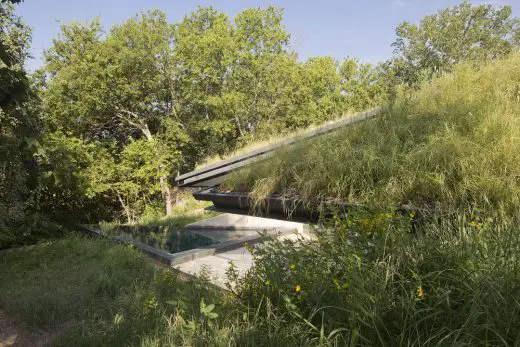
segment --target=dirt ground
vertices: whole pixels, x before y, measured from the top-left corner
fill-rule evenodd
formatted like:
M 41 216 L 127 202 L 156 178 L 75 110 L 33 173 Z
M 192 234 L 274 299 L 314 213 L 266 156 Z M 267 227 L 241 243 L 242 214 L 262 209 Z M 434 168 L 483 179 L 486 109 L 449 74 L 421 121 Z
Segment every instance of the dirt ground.
M 29 346 L 40 347 L 47 346 L 58 336 L 59 332 L 36 331 L 32 331 L 22 326 L 17 324 L 4 313 L 5 312 L 0 311 L 0 347 L 9 347 L 7 346 L 22 347 Z

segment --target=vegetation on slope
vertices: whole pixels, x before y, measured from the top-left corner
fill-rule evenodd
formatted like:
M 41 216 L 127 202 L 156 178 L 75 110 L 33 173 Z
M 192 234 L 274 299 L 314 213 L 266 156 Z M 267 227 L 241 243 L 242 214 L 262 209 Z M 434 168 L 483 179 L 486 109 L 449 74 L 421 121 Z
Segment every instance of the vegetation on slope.
M 418 24 L 403 22 L 397 26 L 393 57 L 375 66 L 363 63 L 352 57 L 340 61 L 331 57 L 313 57 L 301 62 L 289 44 L 290 34 L 284 24 L 283 10 L 274 7 L 245 9 L 232 18 L 210 7 L 200 7 L 176 23 L 170 23 L 162 11 L 154 9 L 141 13 L 103 32 L 100 20 L 63 25 L 59 34 L 45 53 L 44 66 L 27 78 L 23 63 L 28 56 L 31 33 L 16 14 L 13 6 L 3 1 L 0 5 L 0 79 L 5 87 L 0 98 L 0 247 L 30 242 L 46 231 L 41 222 L 47 219 L 61 224 L 105 220 L 124 220 L 134 222 L 144 216 L 162 214 L 175 215 L 175 205 L 180 201 L 179 190 L 172 186 L 172 177 L 192 169 L 207 158 L 222 157 L 254 142 L 328 121 L 345 113 L 371 108 L 395 97 L 396 91 L 403 87 L 413 89 L 433 76 L 451 70 L 455 63 L 466 61 L 477 63 L 501 58 L 520 47 L 520 20 L 514 17 L 510 6 L 474 5 L 465 2 L 426 17 Z
M 178 23 L 169 23 L 164 13 L 156 9 L 143 13 L 114 26 L 105 36 L 98 19 L 86 24 L 78 23 L 63 26 L 59 37 L 46 53 L 46 63 L 41 72 L 46 76 L 41 90 L 47 133 L 44 141 L 49 154 L 42 157 L 42 165 L 58 183 L 51 182 L 45 193 L 56 194 L 54 208 L 64 210 L 71 206 L 68 197 L 75 196 L 80 210 L 90 210 L 89 203 L 111 207 L 106 210 L 116 218 L 122 212 L 128 221 L 132 221 L 150 205 L 160 205 L 166 214 L 172 215 L 178 192 L 171 184 L 172 176 L 191 170 L 196 163 L 209 156 L 223 156 L 253 139 L 312 125 L 334 118 L 355 107 L 368 107 L 376 101 L 365 97 L 355 106 L 349 102 L 356 93 L 353 89 L 349 97 L 343 96 L 344 80 L 358 76 L 358 64 L 340 74 L 340 63 L 330 57 L 315 57 L 303 63 L 289 47 L 289 33 L 284 26 L 282 11 L 273 7 L 243 10 L 232 21 L 227 15 L 208 7 L 198 9 Z M 70 177 L 71 168 L 76 175 L 74 180 L 64 181 L 61 176 Z M 53 160 L 62 153 L 70 160 L 64 162 Z M 349 89 L 365 82 L 350 81 Z
M 493 62 L 519 46 L 519 19 L 511 17 L 511 8 L 463 4 L 426 17 L 418 26 L 403 22 L 397 29 L 396 56 L 375 69 L 348 59 L 341 64 L 326 56 L 301 63 L 287 48 L 288 33 L 283 29 L 281 12 L 273 8 L 243 11 L 234 22 L 211 8 L 202 8 L 171 26 L 158 10 L 128 20 L 101 37 L 98 23 L 68 25 L 47 55 L 47 65 L 35 81 L 43 89 L 43 109 L 19 101 L 14 108 L 1 106 L 2 146 L 1 186 L 9 188 L 0 198 L 0 243 L 10 245 L 28 233 L 20 224 L 41 212 L 57 217 L 74 213 L 74 220 L 126 217 L 154 221 L 164 210 L 168 189 L 165 178 L 181 165 L 192 165 L 205 155 L 220 155 L 258 135 L 295 128 L 331 117 L 338 106 L 360 108 L 390 97 L 392 104 L 382 109 L 380 117 L 280 153 L 272 159 L 235 174 L 225 188 L 251 190 L 258 199 L 273 193 L 298 196 L 308 203 L 324 200 L 338 200 L 359 205 L 323 224 L 314 241 L 273 241 L 252 250 L 256 266 L 241 280 L 231 266 L 228 276 L 237 282 L 232 294 L 213 289 L 205 280 L 186 279 L 153 266 L 136 250 L 104 240 L 71 235 L 47 244 L 0 253 L 0 311 L 35 329 L 57 329 L 57 345 L 271 345 L 275 346 L 308 345 L 520 345 L 520 276 L 518 214 L 520 55 Z M 43 118 L 43 148 L 38 149 L 36 162 L 30 159 L 34 148 L 21 147 L 17 135 L 26 124 L 34 124 L 33 109 Z M 25 43 L 29 33 L 8 10 L 0 10 L 0 19 L 22 30 Z M 422 217 L 395 211 L 394 206 L 409 203 L 422 207 Z M 430 81 L 431 76 L 453 70 L 451 74 Z M 0 78 L 9 78 L 12 71 L 2 69 Z M 150 41 L 157 55 L 148 55 Z M 29 177 L 37 178 L 34 186 L 27 184 Z M 5 45 L 8 37 L 0 35 L 0 44 Z M 184 217 L 166 222 L 185 223 Z M 144 49 L 132 49 L 136 42 Z M 6 178 L 21 178 L 12 183 Z
M 308 202 L 333 199 L 352 204 L 361 203 L 382 206 L 398 206 L 404 204 L 431 207 L 439 203 L 446 207 L 498 208 L 513 212 L 517 210 L 520 199 L 519 165 L 520 139 L 520 55 L 514 54 L 506 59 L 477 66 L 463 64 L 456 67 L 453 73 L 443 75 L 426 84 L 419 91 L 400 94 L 392 105 L 382 109 L 377 118 L 298 145 L 279 153 L 273 158 L 246 168 L 232 175 L 225 184 L 225 189 L 251 191 L 259 199 L 273 193 L 299 197 Z
M 454 213 L 448 217 L 424 221 L 412 229 L 410 223 L 411 217 L 393 213 L 375 214 L 362 210 L 350 210 L 348 222 L 337 219 L 316 232 L 317 240 L 273 241 L 266 248 L 254 250 L 255 266 L 248 274 L 237 291 L 239 297 L 251 307 L 277 307 L 277 317 L 283 316 L 286 326 L 304 326 L 308 335 L 305 339 L 319 345 L 376 346 L 512 346 L 520 343 L 520 304 L 517 299 L 520 294 L 520 232 L 517 219 L 513 221 L 499 218 L 482 220 L 475 216 Z
M 42 332 L 51 332 L 55 339 L 51 344 L 59 346 L 179 346 L 259 346 L 288 346 L 313 345 L 314 333 L 301 324 L 285 324 L 284 316 L 277 316 L 277 308 L 251 307 L 244 305 L 234 296 L 210 285 L 207 279 L 208 273 L 202 275 L 201 279 L 188 278 L 177 272 L 152 266 L 145 257 L 129 246 L 115 245 L 104 239 L 92 239 L 76 235 L 70 235 L 60 240 L 36 247 L 10 250 L 0 254 L 0 309 L 22 326 Z
M 237 172 L 226 182 L 225 189 L 250 191 L 258 201 L 270 194 L 276 193 L 300 198 L 309 204 L 325 200 L 338 200 L 352 204 L 345 215 L 338 214 L 316 231 L 317 241 L 274 241 L 265 247 L 253 250 L 256 265 L 240 283 L 236 293 L 252 307 L 267 302 L 279 308 L 279 314 L 285 314 L 289 324 L 305 324 L 321 343 L 370 346 L 399 345 L 517 345 L 520 341 L 519 318 L 520 269 L 519 190 L 520 110 L 520 54 L 514 54 L 500 61 L 480 65 L 460 64 L 453 71 L 426 83 L 418 91 L 399 94 L 394 103 L 383 109 L 377 118 L 282 151 L 273 158 Z M 404 204 L 420 207 L 420 216 L 414 211 L 404 212 L 395 208 Z
M 421 345 L 483 345 L 508 346 L 520 343 L 520 305 L 517 300 L 520 293 L 520 235 L 517 222 L 458 220 L 422 224 L 417 231 L 421 238 L 411 233 L 408 217 L 389 214 L 377 219 L 362 213 L 352 215 L 348 224 L 338 219 L 317 234 L 317 241 L 273 241 L 253 251 L 257 265 L 234 288 L 235 294 L 223 292 L 207 284 L 208 273 L 202 273 L 202 280 L 188 279 L 167 270 L 153 267 L 144 256 L 128 246 L 115 245 L 106 240 L 69 235 L 61 240 L 31 248 L 10 250 L 0 254 L 0 309 L 22 326 L 55 336 L 54 345 L 97 345 L 126 346 L 198 345 L 233 346 L 253 345 L 284 346 L 348 345 L 352 346 Z M 230 280 L 236 279 L 230 269 Z

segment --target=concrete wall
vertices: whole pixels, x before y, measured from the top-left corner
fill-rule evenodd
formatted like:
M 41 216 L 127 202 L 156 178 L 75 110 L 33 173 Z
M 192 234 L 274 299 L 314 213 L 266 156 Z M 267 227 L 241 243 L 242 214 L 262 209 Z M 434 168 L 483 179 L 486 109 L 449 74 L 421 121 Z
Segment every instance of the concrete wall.
M 293 230 L 304 233 L 309 231 L 309 225 L 302 223 L 265 218 L 238 214 L 225 213 L 215 217 L 193 223 L 186 225 L 186 229 L 226 229 L 230 230 L 237 229 L 272 230 Z

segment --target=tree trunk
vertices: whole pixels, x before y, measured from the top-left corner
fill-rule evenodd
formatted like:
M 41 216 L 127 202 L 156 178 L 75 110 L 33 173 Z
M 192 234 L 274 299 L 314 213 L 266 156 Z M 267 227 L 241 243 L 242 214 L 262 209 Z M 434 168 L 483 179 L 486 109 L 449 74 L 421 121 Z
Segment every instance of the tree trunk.
M 166 178 L 165 176 L 161 176 L 160 179 L 160 184 L 163 198 L 165 203 L 166 209 L 166 215 L 168 216 L 172 216 L 173 214 L 173 204 L 172 193 Z
M 235 119 L 239 132 L 242 137 L 244 136 L 244 133 L 242 129 L 239 117 L 236 115 L 235 114 Z
M 117 196 L 122 207 L 125 212 L 127 219 L 127 223 L 130 224 L 134 221 L 133 220 L 130 210 L 129 206 L 126 205 L 121 196 L 118 192 L 116 192 Z
M 164 175 L 160 175 L 159 179 L 161 190 L 162 197 L 165 204 L 166 216 L 172 216 L 173 212 L 173 204 L 171 190 L 167 181 L 167 177 Z M 153 136 L 150 131 L 146 123 L 141 129 L 141 130 L 148 141 L 153 141 Z M 161 167 L 158 168 L 161 169 Z

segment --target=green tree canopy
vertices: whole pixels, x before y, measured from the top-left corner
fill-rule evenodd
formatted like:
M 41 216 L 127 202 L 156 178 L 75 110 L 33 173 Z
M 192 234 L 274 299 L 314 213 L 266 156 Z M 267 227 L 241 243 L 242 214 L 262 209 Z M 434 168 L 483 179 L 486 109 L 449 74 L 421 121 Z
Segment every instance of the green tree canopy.
M 375 107 L 381 102 L 383 91 L 380 81 L 381 75 L 377 68 L 373 67 L 371 64 L 361 63 L 356 59 L 352 58 L 346 58 L 343 62 L 340 68 L 340 72 L 342 91 L 346 97 L 349 107 L 356 110 L 363 110 Z
M 499 58 L 519 47 L 520 41 L 520 20 L 512 15 L 512 6 L 493 6 L 488 4 L 472 5 L 466 1 L 459 5 L 442 10 L 432 15 L 424 17 L 418 26 L 405 21 L 396 28 L 397 39 L 393 44 L 396 56 L 394 64 L 402 81 L 411 84 L 416 83 L 420 78 L 422 74 L 430 75 L 437 72 L 447 71 L 455 64 L 462 61 L 481 61 Z
M 157 10 L 142 13 L 104 32 L 98 19 L 85 23 L 75 23 L 63 26 L 60 35 L 45 54 L 46 64 L 44 70 L 46 82 L 42 92 L 44 113 L 48 130 L 55 135 L 47 137 L 50 148 L 62 145 L 71 147 L 67 153 L 74 155 L 81 144 L 91 156 L 90 162 L 83 160 L 76 167 L 78 178 L 86 177 L 86 186 L 80 179 L 77 185 L 86 197 L 93 198 L 106 194 L 121 207 L 128 219 L 133 219 L 139 209 L 147 202 L 161 198 L 169 214 L 176 191 L 169 185 L 169 178 L 180 172 L 188 171 L 208 156 L 224 155 L 251 140 L 325 121 L 341 115 L 346 107 L 363 108 L 367 103 L 348 103 L 343 90 L 352 86 L 343 82 L 338 62 L 330 57 L 316 57 L 302 63 L 289 46 L 290 35 L 283 24 L 283 11 L 271 6 L 264 9 L 255 8 L 242 11 L 233 20 L 211 7 L 200 7 L 177 24 L 168 23 L 164 14 Z M 66 168 L 53 161 L 57 175 Z M 356 97 L 364 86 L 360 83 Z M 71 136 L 77 140 L 63 141 Z
M 154 173 L 149 179 L 160 183 L 151 185 L 161 192 L 169 215 L 171 211 L 172 198 L 167 176 L 179 170 L 180 160 L 178 148 L 185 143 L 185 137 L 182 133 L 182 124 L 177 121 L 174 99 L 171 53 L 172 27 L 167 22 L 164 14 L 158 11 L 149 11 L 112 28 L 107 36 L 103 38 L 100 22 L 96 20 L 86 24 L 76 23 L 63 27 L 61 36 L 46 54 L 46 69 L 50 78 L 44 93 L 44 110 L 54 130 L 66 131 L 83 140 L 110 147 L 113 152 L 115 162 L 124 172 L 124 164 L 116 153 L 131 145 L 135 148 L 141 139 L 150 143 L 140 146 L 150 159 L 156 159 Z M 90 191 L 107 192 L 99 187 L 105 187 L 116 194 L 122 193 L 115 188 L 122 186 L 117 184 L 108 187 L 108 182 Z M 143 187 L 142 193 L 150 193 L 150 187 Z M 115 177 L 129 177 L 123 174 Z
M 36 186 L 37 176 L 37 168 L 32 156 L 38 146 L 38 141 L 40 133 L 40 120 L 36 112 L 37 100 L 31 90 L 31 85 L 24 68 L 25 61 L 29 56 L 29 50 L 31 31 L 15 13 L 13 5 L 2 2 L 0 6 L 0 247 L 12 240 L 13 234 L 27 232 L 25 228 L 19 227 L 30 213 L 33 194 Z

